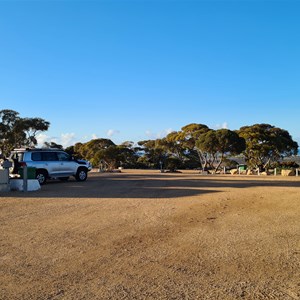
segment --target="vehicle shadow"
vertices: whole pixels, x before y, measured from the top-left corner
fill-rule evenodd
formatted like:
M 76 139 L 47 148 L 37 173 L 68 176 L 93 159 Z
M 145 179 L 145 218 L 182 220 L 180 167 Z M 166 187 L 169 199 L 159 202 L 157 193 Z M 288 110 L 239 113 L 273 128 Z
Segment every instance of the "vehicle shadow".
M 123 172 L 124 173 L 90 173 L 87 181 L 83 182 L 78 182 L 71 178 L 68 182 L 50 181 L 42 187 L 39 191 L 26 193 L 22 192 L 15 192 L 5 193 L 5 197 L 36 197 L 41 198 L 45 197 L 58 198 L 156 198 L 173 198 L 199 196 L 204 194 L 221 192 L 229 188 L 234 188 L 241 189 L 255 187 L 300 187 L 300 178 L 287 179 L 262 177 L 242 176 L 237 177 L 233 176 L 205 176 L 198 174 L 194 174 L 149 173 L 139 173 L 135 174 Z

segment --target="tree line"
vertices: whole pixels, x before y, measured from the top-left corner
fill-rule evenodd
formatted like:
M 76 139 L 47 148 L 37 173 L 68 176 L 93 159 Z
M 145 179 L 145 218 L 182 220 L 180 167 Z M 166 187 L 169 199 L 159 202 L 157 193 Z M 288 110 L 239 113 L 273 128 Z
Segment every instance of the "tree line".
M 84 143 L 78 143 L 63 150 L 76 157 L 90 160 L 94 167 L 104 168 L 110 170 L 118 167 L 131 168 L 164 168 L 173 171 L 180 168 L 189 169 L 198 168 L 204 170 L 210 169 L 217 171 L 224 165 L 232 166 L 236 163 L 228 158 L 241 154 L 250 168 L 266 169 L 275 164 L 286 156 L 296 155 L 298 151 L 298 144 L 292 138 L 288 131 L 269 124 L 257 124 L 242 127 L 238 130 L 220 129 L 214 130 L 203 124 L 193 123 L 185 126 L 178 131 L 171 132 L 164 138 L 140 141 L 136 144 L 130 141 L 117 145 L 109 139 L 101 138 Z M 14 147 L 26 146 L 33 147 L 37 145 L 36 134 L 48 130 L 50 123 L 40 118 L 21 118 L 17 112 L 10 110 L 1 110 L 0 115 L 0 148 L 3 154 L 7 155 Z M 64 148 L 53 142 L 45 143 L 44 147 Z

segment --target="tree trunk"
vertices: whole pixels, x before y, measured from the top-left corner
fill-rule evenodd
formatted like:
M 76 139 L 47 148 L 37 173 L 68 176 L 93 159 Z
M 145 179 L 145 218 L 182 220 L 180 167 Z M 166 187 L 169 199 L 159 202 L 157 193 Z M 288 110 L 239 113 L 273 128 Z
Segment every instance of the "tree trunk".
M 200 150 L 196 148 L 197 153 L 199 158 L 200 166 L 200 167 L 203 171 L 205 166 L 203 165 L 204 159 L 203 160 L 203 155 Z
M 219 162 L 215 169 L 216 173 L 217 172 L 221 165 L 223 161 L 224 157 L 224 155 L 222 154 Z

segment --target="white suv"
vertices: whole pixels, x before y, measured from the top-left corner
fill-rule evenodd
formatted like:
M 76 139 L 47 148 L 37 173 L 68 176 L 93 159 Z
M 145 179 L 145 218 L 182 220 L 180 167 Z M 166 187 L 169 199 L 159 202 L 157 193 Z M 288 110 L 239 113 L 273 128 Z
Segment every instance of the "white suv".
M 9 159 L 13 162 L 12 173 L 18 173 L 20 168 L 25 165 L 28 167 L 32 167 L 36 168 L 36 179 L 39 179 L 40 184 L 44 184 L 48 178 L 57 178 L 63 181 L 68 180 L 70 176 L 74 176 L 77 181 L 85 181 L 87 178 L 87 173 L 92 169 L 92 165 L 88 161 L 82 160 L 78 160 L 73 157 L 67 153 L 61 150 L 57 149 L 31 149 L 27 148 L 25 149 L 17 149 L 13 150 L 11 154 Z

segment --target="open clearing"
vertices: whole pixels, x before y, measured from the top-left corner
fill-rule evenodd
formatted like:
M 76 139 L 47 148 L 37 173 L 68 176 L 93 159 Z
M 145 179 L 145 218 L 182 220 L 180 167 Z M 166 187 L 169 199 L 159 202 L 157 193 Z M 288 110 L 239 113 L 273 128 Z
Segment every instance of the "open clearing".
M 193 172 L 171 174 L 154 171 L 140 171 L 126 170 L 122 173 L 101 174 L 92 172 L 87 182 L 51 182 L 42 187 L 42 191 L 27 193 L 16 192 L 1 194 L 0 201 L 0 299 L 196 299 L 300 299 L 300 177 L 292 177 L 202 176 Z

